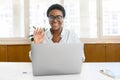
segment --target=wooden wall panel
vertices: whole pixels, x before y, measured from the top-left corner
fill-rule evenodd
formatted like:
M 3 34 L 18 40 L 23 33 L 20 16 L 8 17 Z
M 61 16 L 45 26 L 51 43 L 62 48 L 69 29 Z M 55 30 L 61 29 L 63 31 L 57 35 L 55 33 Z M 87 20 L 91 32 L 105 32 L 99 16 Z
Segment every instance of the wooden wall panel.
M 87 62 L 120 62 L 120 43 L 99 43 L 95 44 L 97 43 L 90 44 L 88 43 L 84 45 L 84 50 L 86 59 L 84 60 Z M 18 44 L 16 45 L 0 45 L 0 61 L 3 62 L 30 62 L 29 55 L 30 48 L 30 44 L 26 44 L 20 45 L 22 44 Z
M 104 62 L 105 60 L 105 46 L 102 44 L 85 44 L 84 50 L 86 59 L 84 60 L 87 62 Z
M 15 61 L 20 62 L 29 62 L 30 61 L 29 57 L 30 45 L 8 45 L 7 48 L 7 52 L 8 50 L 7 56 L 8 62 L 17 62 Z
M 118 44 L 113 43 L 115 44 L 107 44 L 106 47 L 106 53 L 107 57 L 106 55 L 106 61 L 109 62 L 120 62 L 120 44 L 116 43 Z
M 5 45 L 0 45 L 0 61 L 2 62 L 6 62 L 7 60 L 7 46 Z

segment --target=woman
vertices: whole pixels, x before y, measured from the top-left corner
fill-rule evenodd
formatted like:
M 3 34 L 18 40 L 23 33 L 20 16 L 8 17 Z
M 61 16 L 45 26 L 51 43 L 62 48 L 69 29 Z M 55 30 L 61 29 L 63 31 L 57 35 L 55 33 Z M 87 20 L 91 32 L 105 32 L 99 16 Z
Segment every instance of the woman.
M 60 6 L 62 5 L 56 4 L 54 4 L 50 6 L 47 11 L 47 18 L 48 16 L 50 26 L 51 26 L 50 30 L 49 30 L 45 32 L 44 31 L 42 28 L 36 28 L 34 31 L 34 42 L 35 44 L 46 43 L 80 43 L 82 44 L 79 39 L 74 32 L 64 29 L 63 25 L 64 19 L 66 15 L 66 13 L 64 7 Z M 83 60 L 85 59 L 84 54 L 84 50 L 83 53 Z M 82 48 L 84 47 L 82 46 L 81 46 Z

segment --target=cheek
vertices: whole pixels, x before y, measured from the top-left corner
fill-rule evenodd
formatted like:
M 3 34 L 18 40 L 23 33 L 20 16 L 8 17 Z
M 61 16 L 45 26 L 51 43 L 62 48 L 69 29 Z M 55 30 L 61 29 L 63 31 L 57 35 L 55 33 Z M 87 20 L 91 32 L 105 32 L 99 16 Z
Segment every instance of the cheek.
M 62 25 L 64 21 L 62 20 L 60 23 L 60 25 Z
M 51 24 L 50 20 L 49 23 L 50 24 Z
M 60 22 L 59 25 L 61 26 L 63 22 Z
M 52 27 L 52 22 L 49 21 L 49 23 Z

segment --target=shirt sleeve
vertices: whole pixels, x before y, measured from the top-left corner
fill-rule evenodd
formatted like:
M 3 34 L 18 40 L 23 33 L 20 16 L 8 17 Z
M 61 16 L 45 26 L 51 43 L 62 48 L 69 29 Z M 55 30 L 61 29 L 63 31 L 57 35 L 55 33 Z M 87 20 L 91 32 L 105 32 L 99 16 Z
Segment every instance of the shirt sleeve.
M 30 60 L 32 60 L 31 55 L 31 51 L 29 51 L 29 56 Z

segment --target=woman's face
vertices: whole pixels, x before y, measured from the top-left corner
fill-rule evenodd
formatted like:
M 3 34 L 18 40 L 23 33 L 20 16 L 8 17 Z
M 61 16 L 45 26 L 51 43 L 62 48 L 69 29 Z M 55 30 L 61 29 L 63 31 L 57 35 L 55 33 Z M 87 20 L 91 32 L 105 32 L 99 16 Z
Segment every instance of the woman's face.
M 48 16 L 49 20 L 49 22 L 51 26 L 52 30 L 59 30 L 62 26 L 64 20 L 63 16 L 62 11 L 61 11 L 57 9 L 53 9 L 55 10 L 51 10 L 49 14 L 49 18 Z

